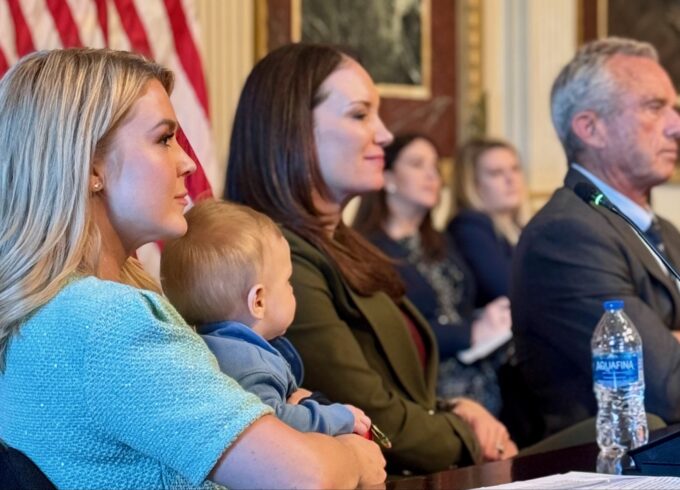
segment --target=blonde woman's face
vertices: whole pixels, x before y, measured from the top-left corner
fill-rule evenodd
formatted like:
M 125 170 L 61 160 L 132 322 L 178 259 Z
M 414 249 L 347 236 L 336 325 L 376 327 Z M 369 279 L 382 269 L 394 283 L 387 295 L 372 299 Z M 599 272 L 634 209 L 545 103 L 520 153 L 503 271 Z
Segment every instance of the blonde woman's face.
M 492 214 L 514 212 L 521 206 L 524 190 L 524 182 L 521 167 L 515 153 L 507 148 L 493 148 L 482 153 L 476 165 L 475 174 L 477 190 L 485 211 Z
M 347 61 L 327 78 L 322 85 L 321 92 L 327 94 L 326 98 L 314 109 L 315 139 L 321 174 L 336 203 L 343 203 L 350 198 L 360 194 L 382 188 L 383 184 L 384 153 L 383 147 L 391 142 L 393 136 L 386 128 L 378 115 L 379 97 L 376 87 L 367 72 L 355 61 Z
M 175 136 L 178 127 L 175 113 L 167 93 L 159 81 L 153 80 L 148 83 L 146 90 L 133 106 L 126 120 L 114 135 L 109 154 L 95 168 L 101 175 L 108 217 L 128 254 L 142 245 L 156 240 L 179 237 L 186 232 L 187 226 L 183 213 L 188 201 L 185 178 L 196 170 L 195 164 L 179 145 Z

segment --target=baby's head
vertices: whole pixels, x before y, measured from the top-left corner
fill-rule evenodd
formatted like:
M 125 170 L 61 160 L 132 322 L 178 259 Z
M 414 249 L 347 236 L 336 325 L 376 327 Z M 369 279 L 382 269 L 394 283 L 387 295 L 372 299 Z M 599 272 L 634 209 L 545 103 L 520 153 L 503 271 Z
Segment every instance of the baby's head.
M 296 303 L 290 283 L 292 268 L 289 246 L 276 224 L 267 216 L 244 206 L 217 200 L 205 200 L 196 204 L 186 215 L 189 230 L 184 236 L 166 243 L 161 257 L 161 276 L 164 292 L 188 323 L 196 325 L 225 320 L 238 321 L 247 325 L 268 340 L 283 334 L 292 322 Z

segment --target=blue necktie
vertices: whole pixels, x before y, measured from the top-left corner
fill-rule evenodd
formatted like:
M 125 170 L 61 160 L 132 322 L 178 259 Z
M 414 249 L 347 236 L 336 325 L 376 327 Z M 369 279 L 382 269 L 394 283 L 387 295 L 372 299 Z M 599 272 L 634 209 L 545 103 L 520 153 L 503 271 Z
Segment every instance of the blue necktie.
M 644 232 L 646 236 L 649 240 L 660 252 L 665 253 L 665 246 L 664 246 L 661 234 L 661 228 L 658 221 L 654 218 L 648 229 Z

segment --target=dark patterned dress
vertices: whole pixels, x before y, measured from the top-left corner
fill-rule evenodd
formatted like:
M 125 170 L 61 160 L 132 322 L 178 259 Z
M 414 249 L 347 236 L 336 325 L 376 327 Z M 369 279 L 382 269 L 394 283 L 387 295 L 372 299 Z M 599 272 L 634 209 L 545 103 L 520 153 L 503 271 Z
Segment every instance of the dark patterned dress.
M 501 408 L 501 395 L 497 377 L 497 370 L 508 359 L 509 346 L 499 349 L 488 356 L 471 364 L 465 364 L 456 357 L 458 353 L 470 347 L 471 326 L 477 314 L 474 308 L 475 294 L 475 283 L 472 274 L 452 242 L 447 241 L 445 259 L 438 261 L 430 261 L 424 256 L 419 234 L 396 241 L 381 233 L 377 233 L 367 238 L 385 253 L 397 261 L 397 268 L 405 283 L 407 296 L 418 308 L 428 321 L 438 341 L 440 361 L 437 394 L 442 398 L 465 396 L 481 403 L 494 415 L 499 415 Z

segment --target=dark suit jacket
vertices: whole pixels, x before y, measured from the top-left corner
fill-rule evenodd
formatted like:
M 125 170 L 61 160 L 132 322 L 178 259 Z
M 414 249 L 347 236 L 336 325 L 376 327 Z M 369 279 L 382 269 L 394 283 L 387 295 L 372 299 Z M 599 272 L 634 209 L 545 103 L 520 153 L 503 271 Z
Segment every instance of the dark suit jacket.
M 625 221 L 603 208 L 594 208 L 580 199 L 572 190 L 577 183 L 588 179 L 572 168 L 567 175 L 564 187 L 558 190 L 524 230 L 514 257 L 511 293 L 514 333 L 519 361 L 525 379 L 537 397 L 537 404 L 549 434 L 596 413 L 596 404 L 592 389 L 591 353 L 590 344 L 592 333 L 603 312 L 602 301 L 613 298 L 625 300 L 625 311 L 637 327 L 642 339 L 646 388 L 646 410 L 659 415 L 667 422 L 680 422 L 680 345 L 670 331 L 680 329 L 680 295 L 677 288 Z M 661 219 L 661 228 L 669 259 L 680 265 L 680 234 L 670 223 Z
M 492 220 L 488 215 L 477 211 L 467 209 L 461 211 L 452 219 L 447 228 L 447 233 L 456 243 L 460 252 L 472 271 L 477 285 L 477 293 L 476 304 L 479 308 L 499 297 L 508 295 L 511 270 L 511 264 L 514 247 L 503 237 L 496 233 Z
M 358 295 L 349 288 L 338 271 L 322 252 L 294 233 L 283 230 L 291 248 L 293 263 L 293 284 L 298 306 L 293 324 L 286 334 L 298 350 L 305 365 L 305 388 L 322 391 L 333 401 L 352 404 L 362 408 L 392 441 L 393 449 L 385 451 L 389 472 L 395 473 L 405 470 L 421 473 L 435 472 L 454 465 L 469 464 L 479 459 L 479 451 L 473 434 L 467 424 L 451 413 L 437 411 L 435 393 L 438 359 L 435 341 L 427 323 L 406 299 L 401 306 L 415 321 L 429 355 L 425 374 L 401 309 L 387 295 L 380 293 L 367 297 Z

